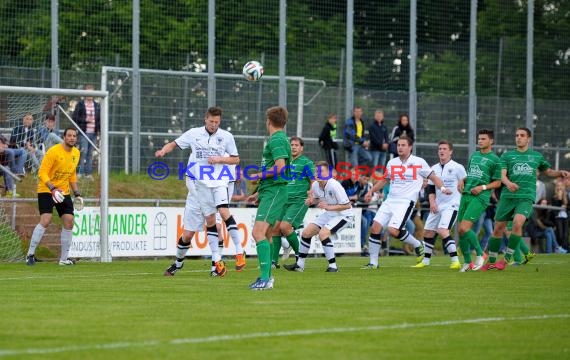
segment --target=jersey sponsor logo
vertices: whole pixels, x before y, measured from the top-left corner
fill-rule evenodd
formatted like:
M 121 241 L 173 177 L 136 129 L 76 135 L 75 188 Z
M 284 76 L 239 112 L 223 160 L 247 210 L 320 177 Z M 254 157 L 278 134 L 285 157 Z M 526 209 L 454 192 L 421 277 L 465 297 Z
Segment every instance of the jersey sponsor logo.
M 469 169 L 469 177 L 475 177 L 480 178 L 483 176 L 483 172 L 479 166 L 477 165 L 471 165 Z
M 512 170 L 514 175 L 533 175 L 533 170 L 531 166 L 529 164 L 525 163 L 517 163 L 513 165 Z

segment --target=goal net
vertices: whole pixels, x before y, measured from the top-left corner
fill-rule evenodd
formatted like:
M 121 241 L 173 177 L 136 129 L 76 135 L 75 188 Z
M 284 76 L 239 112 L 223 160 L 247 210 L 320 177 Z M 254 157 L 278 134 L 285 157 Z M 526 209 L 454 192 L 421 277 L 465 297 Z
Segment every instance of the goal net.
M 33 230 L 39 221 L 37 198 L 38 170 L 45 154 L 51 147 L 63 141 L 63 131 L 67 128 L 78 128 L 78 140 L 77 145 L 81 151 L 78 173 L 78 185 L 86 206 L 81 210 L 75 212 L 75 217 L 85 217 L 93 220 L 88 229 L 91 251 L 84 251 L 85 244 L 77 241 L 72 242 L 70 258 L 79 253 L 86 259 L 97 259 L 105 262 L 111 260 L 107 242 L 108 178 L 107 134 L 108 130 L 108 96 L 106 91 L 35 88 L 0 86 L 0 261 L 18 261 L 23 260 L 27 251 Z M 92 98 L 101 105 L 101 128 L 98 136 L 86 136 L 74 120 L 74 112 L 79 102 L 86 97 Z M 36 256 L 40 259 L 58 259 L 61 251 L 60 236 L 62 224 L 54 208 L 52 222 L 47 229 L 36 251 Z M 85 229 L 78 228 L 77 221 L 74 221 L 73 235 L 85 235 Z M 89 138 L 92 149 L 90 164 L 85 160 L 89 160 L 85 138 Z M 92 171 L 85 172 L 91 166 Z

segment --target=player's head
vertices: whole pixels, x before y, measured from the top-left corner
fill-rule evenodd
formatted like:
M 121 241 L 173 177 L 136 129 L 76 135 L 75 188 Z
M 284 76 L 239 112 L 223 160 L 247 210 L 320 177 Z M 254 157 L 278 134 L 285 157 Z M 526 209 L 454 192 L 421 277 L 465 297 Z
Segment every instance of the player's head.
M 397 144 L 397 148 L 398 154 L 401 157 L 407 157 L 411 154 L 413 147 L 413 140 L 410 138 L 406 136 L 401 136 L 398 140 Z
M 316 176 L 316 180 L 321 184 L 325 183 L 331 178 L 331 174 L 330 165 L 325 161 L 320 161 L 316 163 L 315 164 Z
M 266 110 L 267 126 L 269 131 L 269 125 L 276 129 L 283 129 L 287 123 L 288 115 L 288 111 L 283 107 L 279 106 L 275 106 L 270 108 Z
M 487 129 L 482 129 L 478 131 L 478 147 L 482 150 L 489 150 L 492 146 L 494 142 L 494 134 L 493 130 Z
M 304 142 L 301 138 L 296 136 L 292 136 L 290 139 L 291 153 L 294 158 L 302 154 L 304 147 Z
M 531 130 L 525 127 L 518 127 L 516 131 L 515 136 L 516 147 L 522 149 L 527 148 L 531 140 Z
M 208 133 L 212 134 L 216 132 L 220 126 L 222 114 L 222 109 L 219 107 L 215 107 L 215 106 L 207 109 L 204 122 L 205 122 L 205 127 L 208 132 Z
M 64 130 L 63 135 L 64 144 L 69 147 L 74 147 L 77 141 L 77 129 L 74 127 L 69 127 Z
M 450 160 L 453 153 L 453 144 L 450 142 L 446 140 L 440 140 L 438 143 L 438 156 L 441 163 L 445 163 Z

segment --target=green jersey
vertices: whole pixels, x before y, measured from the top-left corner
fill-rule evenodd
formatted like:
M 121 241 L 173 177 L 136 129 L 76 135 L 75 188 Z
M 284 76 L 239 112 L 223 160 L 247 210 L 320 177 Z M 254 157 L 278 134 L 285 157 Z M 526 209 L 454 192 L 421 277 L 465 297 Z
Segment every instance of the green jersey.
M 289 176 L 291 159 L 291 149 L 289 141 L 285 133 L 281 129 L 272 134 L 265 145 L 263 150 L 261 166 L 262 176 L 259 183 L 259 190 L 276 185 L 282 185 L 287 184 Z M 280 173 L 276 173 L 275 161 L 279 159 L 285 159 L 285 166 Z M 268 177 L 264 174 L 272 174 L 272 177 Z
M 545 160 L 542 154 L 533 150 L 529 149 L 524 152 L 521 152 L 515 149 L 504 153 L 501 157 L 501 168 L 507 170 L 507 176 L 510 181 L 518 185 L 519 189 L 514 192 L 504 189 L 501 193 L 501 199 L 524 199 L 531 200 L 534 204 L 536 193 L 536 174 L 537 170 L 544 171 L 552 166 Z
M 291 179 L 288 183 L 287 187 L 289 200 L 294 199 L 301 199 L 303 200 L 307 198 L 307 192 L 310 188 L 311 182 L 315 177 L 315 167 L 313 162 L 307 157 L 302 155 L 297 158 L 292 160 L 291 165 L 291 170 L 290 175 Z
M 501 170 L 500 159 L 494 152 L 482 153 L 480 151 L 476 151 L 471 157 L 468 164 L 467 177 L 465 181 L 463 193 L 466 194 L 470 194 L 472 188 L 482 185 L 486 185 L 495 180 L 501 180 Z M 479 200 L 485 204 L 489 204 L 492 190 L 489 189 L 481 192 L 478 196 Z

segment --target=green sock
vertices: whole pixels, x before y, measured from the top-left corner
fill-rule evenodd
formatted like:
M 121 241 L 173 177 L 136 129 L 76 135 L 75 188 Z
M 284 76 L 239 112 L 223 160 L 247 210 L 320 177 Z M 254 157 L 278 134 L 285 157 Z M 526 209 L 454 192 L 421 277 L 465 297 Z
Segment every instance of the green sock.
M 256 250 L 257 250 L 259 266 L 260 266 L 260 278 L 264 280 L 269 280 L 271 273 L 271 263 L 270 244 L 265 238 L 257 243 Z
M 513 256 L 514 252 L 518 250 L 519 245 L 522 239 L 521 236 L 512 233 L 509 237 L 507 248 L 505 256 L 505 260 L 508 262 L 512 261 Z
M 525 241 L 521 239 L 520 243 L 519 244 L 519 250 L 523 253 L 521 254 L 528 255 L 530 252 L 530 250 Z
M 464 263 L 471 263 L 471 251 L 470 242 L 468 237 L 468 233 L 464 233 L 460 238 L 459 242 L 460 246 L 464 259 Z
M 516 263 L 522 264 L 524 261 L 524 256 L 529 254 L 529 249 L 525 242 L 521 238 L 521 240 L 517 249 L 516 248 L 514 254 L 513 258 Z
M 286 237 L 295 254 L 298 255 L 299 253 L 299 242 L 297 234 L 294 230 L 293 232 Z
M 466 234 L 466 236 L 467 234 L 469 239 L 471 248 L 475 250 L 477 256 L 481 256 L 483 255 L 483 251 L 480 244 L 476 234 L 475 234 L 473 230 L 469 230 Z
M 495 263 L 498 255 L 498 252 L 501 246 L 501 242 L 502 240 L 501 238 L 491 237 L 489 240 L 488 246 L 489 254 L 489 262 L 491 263 Z
M 282 242 L 281 237 L 282 236 L 272 236 L 271 253 L 271 260 L 277 264 L 278 262 L 279 264 L 279 254 L 281 247 Z

